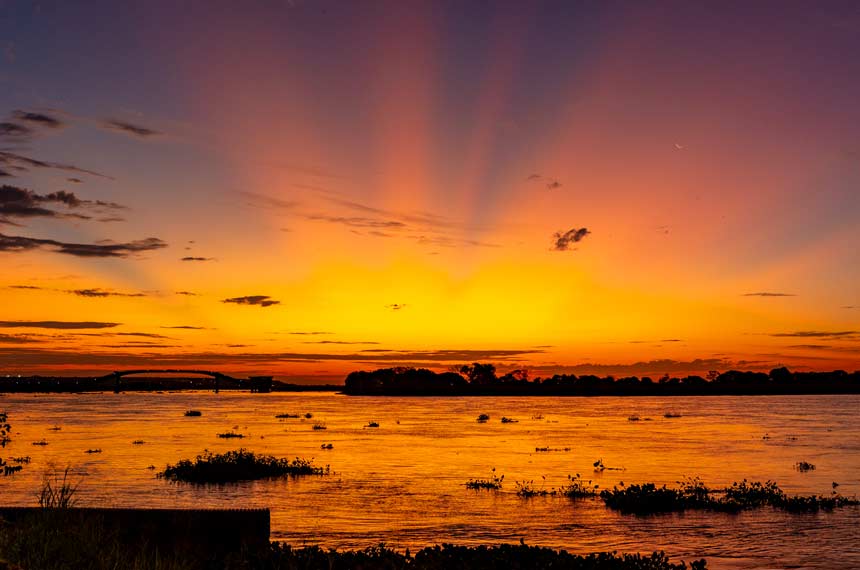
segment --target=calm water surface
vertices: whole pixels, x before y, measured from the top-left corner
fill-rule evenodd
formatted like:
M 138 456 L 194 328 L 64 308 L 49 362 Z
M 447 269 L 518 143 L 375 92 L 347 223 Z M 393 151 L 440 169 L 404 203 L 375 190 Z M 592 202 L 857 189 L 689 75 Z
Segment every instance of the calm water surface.
M 666 550 L 673 558 L 708 557 L 712 568 L 860 568 L 860 507 L 813 515 L 791 515 L 765 509 L 741 514 L 693 513 L 640 517 L 617 515 L 595 500 L 572 501 L 554 497 L 523 500 L 515 495 L 515 481 L 534 480 L 536 486 L 556 487 L 565 483 L 568 474 L 581 473 L 601 486 L 648 482 L 673 484 L 685 476 L 699 476 L 712 487 L 743 479 L 774 480 L 789 493 L 829 494 L 834 480 L 844 495 L 860 494 L 860 396 L 657 398 L 394 398 L 349 397 L 336 394 L 268 394 L 183 392 L 65 395 L 0 395 L 0 409 L 9 412 L 14 438 L 0 456 L 30 456 L 33 462 L 13 477 L 0 478 L 1 501 L 7 505 L 32 505 L 46 468 L 72 466 L 80 479 L 80 505 L 171 507 L 271 507 L 273 540 L 358 549 L 383 542 L 403 549 L 444 542 L 468 544 L 524 541 L 577 552 Z M 280 456 L 313 458 L 318 465 L 331 465 L 332 476 L 205 487 L 176 484 L 157 479 L 153 470 L 208 450 L 222 452 L 240 447 Z M 488 478 L 493 468 L 506 479 L 501 492 L 473 492 L 462 486 L 470 478 Z M 215 434 L 235 429 L 246 436 L 241 440 L 220 440 Z M 594 474 L 592 464 L 601 457 L 607 466 L 625 469 Z M 275 419 L 276 413 L 313 413 L 313 419 Z M 799 460 L 816 464 L 816 470 L 802 474 L 793 468 Z M 475 421 L 479 413 L 489 413 L 492 420 L 482 425 Z M 186 409 L 202 410 L 203 417 L 183 417 Z M 501 424 L 501 416 L 516 418 L 519 423 Z M 663 418 L 667 410 L 682 414 L 680 418 Z M 363 427 L 371 420 L 381 423 L 378 429 Z M 311 429 L 316 421 L 324 422 L 325 430 Z M 322 443 L 333 443 L 334 450 L 320 450 Z M 558 451 L 536 452 L 535 447 L 549 447 Z M 99 454 L 85 454 L 92 447 L 104 450 Z M 45 438 L 47 446 L 31 445 Z

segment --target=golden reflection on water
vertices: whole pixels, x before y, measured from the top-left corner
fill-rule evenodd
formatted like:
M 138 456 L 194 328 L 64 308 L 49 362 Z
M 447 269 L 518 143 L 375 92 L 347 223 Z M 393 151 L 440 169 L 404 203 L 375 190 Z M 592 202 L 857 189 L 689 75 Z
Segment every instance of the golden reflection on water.
M 831 514 L 791 515 L 764 510 L 735 515 L 700 513 L 639 518 L 609 512 L 599 501 L 550 498 L 521 499 L 515 495 L 515 481 L 534 481 L 534 486 L 558 487 L 577 472 L 604 488 L 621 483 L 674 483 L 685 476 L 699 476 L 712 487 L 740 480 L 775 480 L 789 493 L 828 494 L 834 481 L 843 495 L 860 494 L 860 396 L 730 398 L 380 398 L 319 394 L 178 393 L 61 395 L 0 395 L 0 410 L 9 411 L 14 441 L 1 451 L 3 457 L 30 455 L 33 461 L 21 472 L 0 480 L 4 505 L 31 505 L 46 467 L 71 465 L 80 478 L 81 505 L 171 507 L 271 507 L 273 537 L 293 543 L 362 548 L 383 541 L 395 547 L 419 547 L 444 541 L 469 544 L 519 540 L 579 552 L 599 550 L 644 551 L 663 549 L 676 557 L 708 556 L 713 568 L 766 568 L 772 556 L 805 567 L 860 566 L 860 547 L 854 545 L 860 525 L 860 509 L 852 508 Z M 202 487 L 175 484 L 156 479 L 154 469 L 208 450 L 221 452 L 240 447 L 280 456 L 314 458 L 317 464 L 332 466 L 332 476 Z M 493 468 L 506 478 L 501 492 L 476 492 L 463 488 L 468 479 L 490 477 Z M 800 474 L 793 466 L 801 460 L 816 464 L 816 470 Z M 233 430 L 246 436 L 242 439 L 220 440 L 215 434 Z M 275 419 L 277 413 L 308 414 L 313 418 Z M 620 470 L 593 471 L 595 460 Z M 184 417 L 187 409 L 201 410 L 202 417 Z M 475 421 L 481 412 L 491 415 L 486 424 Z M 502 415 L 519 421 L 502 424 Z M 671 410 L 682 417 L 664 418 Z M 48 446 L 31 445 L 44 438 Z

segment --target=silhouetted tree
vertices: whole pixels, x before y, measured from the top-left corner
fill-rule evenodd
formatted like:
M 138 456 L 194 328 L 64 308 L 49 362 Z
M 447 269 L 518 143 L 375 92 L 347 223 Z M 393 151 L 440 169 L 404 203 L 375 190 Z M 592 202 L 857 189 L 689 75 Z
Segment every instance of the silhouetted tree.
M 473 363 L 472 365 L 463 365 L 460 370 L 461 373 L 466 375 L 471 384 L 481 385 L 492 384 L 496 382 L 495 366 L 492 364 Z

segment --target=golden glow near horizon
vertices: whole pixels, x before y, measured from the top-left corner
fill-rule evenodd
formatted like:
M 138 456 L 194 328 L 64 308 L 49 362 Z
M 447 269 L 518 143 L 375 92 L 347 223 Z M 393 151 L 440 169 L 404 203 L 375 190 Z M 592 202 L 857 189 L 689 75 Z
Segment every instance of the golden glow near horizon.
M 494 362 L 500 369 L 529 368 L 534 376 L 563 372 L 656 376 L 738 368 L 857 369 L 860 355 L 859 167 L 846 119 L 834 111 L 834 98 L 860 96 L 854 59 L 828 59 L 834 69 L 816 69 L 816 59 L 773 46 L 757 56 L 749 51 L 750 29 L 728 44 L 712 37 L 680 50 L 696 30 L 675 28 L 672 14 L 654 15 L 644 28 L 632 28 L 622 13 L 604 22 L 596 14 L 566 14 L 571 26 L 591 30 L 583 37 L 557 24 L 538 31 L 550 15 L 519 5 L 484 21 L 475 16 L 392 5 L 381 16 L 331 4 L 324 14 L 309 3 L 270 15 L 191 10 L 167 27 L 152 26 L 167 5 L 133 25 L 134 41 L 119 39 L 127 22 L 111 32 L 116 62 L 142 62 L 139 74 L 101 69 L 102 48 L 84 45 L 70 54 L 39 50 L 19 33 L 0 75 L 9 122 L 31 127 L 32 136 L 2 139 L 1 151 L 52 163 L 42 168 L 4 155 L 0 183 L 44 195 L 66 189 L 82 200 L 118 203 L 114 211 L 42 201 L 38 206 L 91 217 L 0 214 L 0 296 L 0 371 L 18 373 L 81 373 L 159 363 L 274 374 L 283 378 L 338 380 L 349 370 L 405 364 L 440 369 L 471 361 Z M 116 257 L 71 255 L 57 244 L 128 244 L 151 236 L 168 244 Z M 72 43 L 82 32 L 62 23 L 66 8 L 56 7 L 28 22 L 29 32 L 53 32 Z M 35 73 L 36 63 L 55 69 L 86 59 L 74 88 Z M 47 127 L 13 113 L 22 109 L 57 117 L 63 127 Z M 798 65 L 834 87 L 815 91 L 794 75 Z M 851 39 L 838 35 L 814 53 L 828 58 Z M 555 249 L 553 234 L 583 228 L 589 231 Z M 112 118 L 157 132 L 124 129 L 105 123 Z M 67 328 L 80 321 L 118 324 L 101 328 Z M 774 35 L 792 30 L 795 23 L 779 21 Z M 55 241 L 23 245 L 9 236 Z M 735 67 L 724 53 L 748 58 Z M 796 41 L 813 46 L 814 36 L 801 34 Z M 62 169 L 65 164 L 109 177 Z

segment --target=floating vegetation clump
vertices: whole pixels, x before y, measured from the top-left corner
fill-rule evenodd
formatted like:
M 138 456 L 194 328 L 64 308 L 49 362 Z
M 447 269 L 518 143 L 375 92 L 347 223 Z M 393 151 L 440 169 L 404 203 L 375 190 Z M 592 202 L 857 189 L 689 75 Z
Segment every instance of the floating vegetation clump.
M 572 476 L 568 474 L 568 484 L 563 486 L 559 490 L 559 494 L 569 498 L 581 498 L 592 497 L 596 495 L 598 486 L 592 484 L 592 480 L 584 481 L 579 473 Z
M 217 437 L 224 439 L 240 439 L 246 437 L 242 434 L 234 431 L 228 431 L 230 432 L 217 433 Z
M 169 465 L 158 476 L 169 480 L 199 484 L 214 483 L 222 483 L 292 476 L 315 475 L 327 475 L 330 468 L 314 466 L 311 460 L 297 458 L 292 461 L 267 455 L 257 455 L 250 450 L 240 449 L 220 454 L 206 452 L 192 460 L 181 460 L 175 465 Z
M 276 420 L 277 419 L 289 419 L 300 418 L 299 414 L 298 414 L 282 413 L 284 414 L 279 414 L 275 415 Z
M 380 426 L 381 425 L 377 422 L 375 421 L 371 421 L 364 427 L 371 428 L 379 428 Z
M 56 425 L 47 429 L 50 431 L 61 431 L 63 427 Z
M 141 445 L 145 444 L 145 441 L 140 439 L 132 441 L 133 446 L 134 445 Z
M 623 467 L 610 467 L 606 466 L 601 458 L 594 462 L 593 465 L 595 472 L 612 471 L 622 471 L 626 469 Z
M 476 490 L 497 490 L 502 488 L 504 477 L 504 475 L 496 475 L 496 469 L 493 467 L 491 477 L 488 479 L 471 479 L 465 483 L 465 488 Z
M 84 453 L 89 454 L 97 454 L 102 453 L 102 449 L 100 448 L 95 448 L 91 449 L 87 449 Z
M 504 415 L 501 419 L 501 423 L 518 423 L 519 420 L 517 420 L 512 418 L 504 417 Z
M 817 469 L 814 464 L 804 461 L 802 461 L 795 464 L 796 469 L 801 472 L 806 472 Z
M 639 415 L 634 414 L 627 417 L 628 421 L 634 422 L 639 421 L 641 419 Z
M 5 412 L 0 412 L 0 447 L 5 447 L 11 440 L 10 436 L 11 432 L 11 426 L 8 422 L 8 414 Z
M 38 441 L 32 442 L 32 445 L 37 446 L 47 446 L 48 444 L 47 440 L 43 439 Z
M 669 411 L 664 414 L 664 418 L 670 419 L 683 417 L 682 416 L 682 414 L 677 412 Z
M 709 510 L 725 512 L 733 512 L 768 507 L 789 512 L 814 512 L 856 505 L 860 505 L 860 501 L 852 497 L 844 497 L 835 493 L 830 496 L 789 496 L 772 481 L 760 482 L 750 482 L 745 479 L 721 490 L 710 490 L 697 477 L 679 483 L 679 488 L 658 487 L 652 483 L 600 491 L 600 497 L 609 508 L 632 514 L 649 514 L 665 512 L 679 512 L 687 510 Z
M 676 512 L 691 507 L 683 501 L 680 493 L 674 489 L 670 489 L 665 486 L 657 487 L 653 482 L 640 485 L 631 485 L 626 488 L 619 489 L 615 487 L 611 490 L 601 491 L 600 496 L 608 508 L 630 514 L 644 514 L 664 512 Z
M 321 444 L 320 448 L 324 450 L 332 450 L 333 448 L 333 444 L 331 443 L 325 443 Z
M 567 452 L 571 451 L 571 447 L 559 448 L 553 448 L 546 446 L 548 447 L 535 447 L 535 452 Z
M 198 417 L 202 416 L 202 412 L 198 410 L 187 410 L 184 414 L 185 417 Z
M 8 421 L 8 415 L 4 412 L 0 412 L 0 447 L 5 447 L 7 443 L 11 441 L 9 435 L 11 431 L 11 427 Z M 8 476 L 22 470 L 24 461 L 16 461 L 14 457 L 11 461 L 16 464 L 10 465 L 0 457 L 0 465 L 4 476 Z M 26 458 L 26 463 L 29 463 L 29 457 Z
M 314 422 L 313 426 L 312 427 L 313 430 L 326 430 L 327 428 L 326 424 L 322 422 L 317 421 L 319 422 Z
M 558 494 L 558 490 L 551 488 L 549 489 L 545 488 L 545 476 L 543 476 L 541 487 L 534 487 L 534 480 L 526 481 L 516 481 L 515 484 L 517 496 L 524 498 L 530 498 L 540 496 L 554 496 Z
M 312 419 L 313 418 L 313 414 L 309 412 L 304 414 L 304 418 L 308 419 Z
M 478 417 L 476 421 L 479 423 L 485 423 L 490 420 L 490 416 L 489 414 L 481 413 Z

